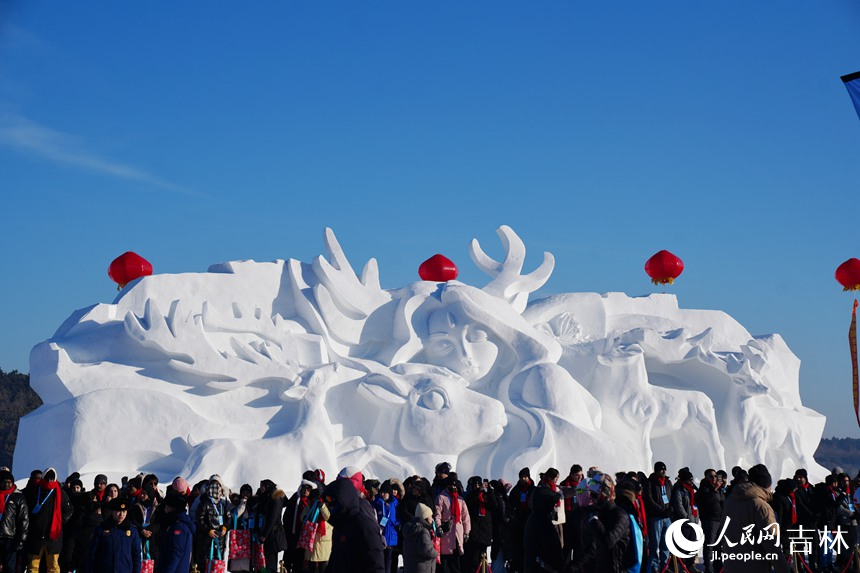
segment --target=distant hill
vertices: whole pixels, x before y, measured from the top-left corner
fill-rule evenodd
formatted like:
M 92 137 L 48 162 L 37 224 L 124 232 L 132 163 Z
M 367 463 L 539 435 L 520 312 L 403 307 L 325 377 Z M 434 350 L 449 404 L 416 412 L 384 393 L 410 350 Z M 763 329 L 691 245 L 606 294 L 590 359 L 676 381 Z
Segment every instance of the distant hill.
M 0 436 L 8 437 L 0 445 L 0 466 L 6 466 L 11 467 L 17 436 L 19 419 L 23 416 L 41 406 L 42 402 L 38 395 L 29 387 L 29 374 L 22 374 L 15 370 L 7 373 L 0 369 Z
M 829 439 L 822 439 L 814 455 L 816 461 L 828 469 L 838 466 L 851 476 L 856 476 L 860 467 L 860 439 L 848 438 L 838 438 L 834 437 Z

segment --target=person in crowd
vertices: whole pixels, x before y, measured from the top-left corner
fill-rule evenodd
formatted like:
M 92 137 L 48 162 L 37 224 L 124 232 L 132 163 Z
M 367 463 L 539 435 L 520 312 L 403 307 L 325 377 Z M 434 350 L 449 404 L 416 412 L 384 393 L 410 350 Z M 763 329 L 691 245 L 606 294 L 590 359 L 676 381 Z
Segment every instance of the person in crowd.
M 317 482 L 307 478 L 313 476 L 306 473 L 297 490 L 287 501 L 282 521 L 287 546 L 284 557 L 285 565 L 289 573 L 302 573 L 304 558 L 304 549 L 297 546 L 302 532 L 302 517 L 307 508 L 319 495 L 317 488 Z
M 690 525 L 690 523 L 698 523 L 698 510 L 695 497 L 696 493 L 693 474 L 687 467 L 683 467 L 679 471 L 676 482 L 672 489 L 671 503 L 672 521 L 685 520 L 689 522 L 682 525 L 681 531 L 687 539 L 695 539 L 696 533 Z M 691 557 L 685 560 L 688 569 L 694 568 L 696 557 Z
M 492 544 L 490 554 L 490 558 L 492 562 L 492 567 L 494 572 L 502 573 L 505 569 L 505 553 L 504 548 L 509 537 L 509 520 L 507 508 L 507 501 L 508 493 L 512 486 L 510 483 L 502 479 L 489 481 L 490 488 L 489 492 L 495 500 L 494 502 L 496 509 L 492 513 L 493 522 L 492 539 Z
M 100 502 L 103 500 L 108 482 L 107 476 L 103 474 L 99 474 L 94 478 L 93 485 L 93 490 L 89 493 L 96 501 Z
M 434 546 L 435 531 L 433 513 L 429 506 L 419 502 L 414 509 L 414 517 L 402 525 L 404 573 L 435 573 L 436 559 L 439 555 Z
M 723 568 L 719 556 L 722 547 L 712 545 L 717 542 L 725 512 L 725 495 L 719 486 L 719 479 L 716 470 L 710 468 L 705 470 L 703 478 L 700 483 L 696 497 L 700 521 L 705 538 L 705 547 L 703 551 L 704 573 L 713 573 Z M 714 560 L 715 551 L 719 559 Z
M 575 518 L 574 514 L 575 510 L 575 496 L 564 498 L 565 525 L 564 530 L 564 539 L 567 540 L 567 544 L 570 545 L 573 537 L 569 527 Z M 584 477 L 583 469 L 580 464 L 573 464 L 570 468 L 569 473 L 565 479 L 561 481 L 560 486 L 566 488 L 577 490 Z M 581 491 L 576 491 L 577 494 L 582 493 Z
M 110 500 L 108 517 L 99 527 L 94 535 L 89 550 L 88 573 L 141 573 L 141 543 L 136 529 L 127 518 L 130 503 L 121 498 Z
M 509 543 L 507 547 L 511 573 L 523 573 L 523 537 L 526 523 L 530 510 L 529 502 L 530 496 L 535 487 L 530 475 L 530 468 L 523 468 L 519 471 L 518 480 L 509 493 L 508 504 L 510 531 Z
M 448 477 L 452 470 L 451 464 L 447 462 L 442 462 L 437 464 L 434 470 L 434 477 L 429 492 L 433 500 L 440 495 L 445 488 L 445 484 Z
M 34 488 L 25 497 L 29 511 L 29 526 L 27 540 L 25 546 L 31 571 L 38 571 L 42 560 L 45 560 L 48 573 L 60 573 L 59 562 L 59 555 L 62 548 L 64 525 L 72 518 L 73 508 L 66 493 L 60 488 L 55 468 L 47 468 L 42 479 L 36 480 Z
M 304 509 L 302 517 L 303 521 L 308 521 L 313 507 L 320 509 L 314 522 L 318 524 L 315 531 L 313 550 L 304 549 L 305 573 L 325 573 L 331 556 L 334 528 L 329 522 L 331 516 L 329 507 L 318 498 L 313 503 Z
M 174 491 L 166 496 L 163 502 L 159 507 L 164 516 L 161 522 L 163 534 L 158 537 L 158 556 L 155 562 L 154 573 L 187 573 L 190 567 L 193 544 L 193 533 L 194 525 L 186 512 L 188 497 L 182 493 Z
M 665 534 L 672 520 L 671 498 L 672 484 L 670 479 L 666 477 L 667 469 L 665 462 L 659 461 L 654 464 L 654 470 L 643 487 L 643 496 L 646 511 L 649 546 L 650 573 L 659 573 L 664 569 L 669 557 L 669 553 L 665 540 Z
M 405 493 L 397 506 L 398 522 L 405 523 L 411 521 L 416 514 L 415 511 L 418 504 L 422 503 L 426 506 L 431 508 L 431 512 L 435 506 L 434 501 L 430 494 L 430 483 L 424 478 L 417 476 L 411 476 L 404 481 Z
M 282 519 L 282 515 L 288 501 L 286 495 L 272 480 L 265 479 L 260 482 L 260 487 L 256 493 L 260 501 L 259 512 L 263 519 L 263 524 L 260 530 L 260 541 L 263 543 L 267 569 L 277 570 L 278 554 L 288 548 L 287 541 Z
M 542 484 L 533 490 L 530 501 L 531 509 L 524 528 L 523 549 L 523 573 L 541 573 L 544 569 L 560 571 L 564 563 L 561 540 L 555 520 L 562 497 L 561 493 L 549 485 L 552 481 L 546 474 L 541 474 Z M 551 475 L 557 480 L 557 472 Z
M 397 515 L 398 500 L 393 496 L 390 482 L 386 482 L 379 490 L 372 503 L 376 512 L 377 518 L 385 543 L 384 557 L 385 573 L 392 573 L 392 562 L 395 550 L 398 544 L 398 532 L 400 525 Z
M 497 511 L 496 497 L 489 484 L 479 476 L 472 476 L 467 482 L 467 488 L 465 496 L 465 502 L 469 514 L 471 529 L 468 539 L 465 543 L 462 567 L 465 572 L 475 572 L 486 557 L 488 547 L 493 543 L 493 519 Z
M 802 528 L 807 532 L 815 530 L 817 524 L 818 514 L 818 510 L 814 500 L 814 489 L 813 485 L 809 483 L 807 470 L 804 468 L 800 468 L 795 471 L 794 479 L 797 484 L 795 492 L 795 497 L 797 516 L 797 527 Z M 810 567 L 814 569 L 818 568 L 818 563 L 819 551 L 817 551 L 817 544 L 813 544 L 811 551 L 805 552 L 804 556 L 805 560 Z
M 435 517 L 437 528 L 441 530 L 440 539 L 441 573 L 461 573 L 461 559 L 464 553 L 465 543 L 468 539 L 471 532 L 471 522 L 468 510 L 462 496 L 461 487 L 455 473 L 451 471 L 444 483 L 444 489 L 437 497 L 435 501 L 436 510 Z
M 361 508 L 362 501 L 352 479 L 338 479 L 328 485 L 324 491 L 324 500 L 330 511 L 329 523 L 333 526 L 336 532 L 333 539 L 331 554 L 327 571 L 331 573 L 384 573 L 384 562 L 383 558 L 384 546 L 376 519 Z
M 592 503 L 583 514 L 581 528 L 583 539 L 581 550 L 575 555 L 570 568 L 571 573 L 622 573 L 627 570 L 624 566 L 624 558 L 630 538 L 631 527 L 628 513 L 615 503 L 615 489 L 613 480 L 607 475 L 596 474 L 590 479 L 588 489 Z
M 225 554 L 226 544 L 227 522 L 231 517 L 229 513 L 229 502 L 225 496 L 225 489 L 219 475 L 215 474 L 210 477 L 205 493 L 200 498 L 195 514 L 196 531 L 195 536 L 194 561 L 201 569 L 210 555 L 216 556 Z
M 741 557 L 737 559 L 726 559 L 723 564 L 725 573 L 770 573 L 772 568 L 778 573 L 788 573 L 788 565 L 781 548 L 774 538 L 770 538 L 766 535 L 757 536 L 753 543 L 739 544 L 744 528 L 752 525 L 755 532 L 771 532 L 778 527 L 774 513 L 770 505 L 772 478 L 766 466 L 759 464 L 752 467 L 746 473 L 747 481 L 737 480 L 725 502 L 726 524 L 725 538 L 738 543 L 728 555 Z M 753 559 L 747 556 L 755 555 L 769 557 L 769 559 Z
M 647 565 L 647 549 L 646 518 L 644 510 L 644 505 L 641 501 L 641 486 L 638 481 L 638 475 L 626 475 L 615 488 L 616 496 L 615 501 L 617 506 L 626 512 L 631 524 L 630 537 L 625 551 L 623 564 L 628 570 L 637 573 L 643 570 Z
M 17 555 L 23 548 L 27 538 L 29 523 L 29 509 L 24 494 L 17 490 L 13 474 L 8 470 L 3 469 L 0 473 L 0 568 L 5 572 L 15 572 L 17 564 Z

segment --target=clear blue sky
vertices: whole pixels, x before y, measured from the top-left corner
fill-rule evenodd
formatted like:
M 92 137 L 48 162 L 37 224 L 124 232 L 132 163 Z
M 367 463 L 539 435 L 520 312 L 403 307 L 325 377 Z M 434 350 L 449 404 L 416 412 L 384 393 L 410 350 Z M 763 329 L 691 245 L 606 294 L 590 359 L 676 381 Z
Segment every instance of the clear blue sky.
M 852 300 L 832 278 L 837 264 L 860 254 L 857 219 L 860 123 L 839 76 L 860 70 L 860 4 L 856 0 L 589 2 L 436 1 L 66 2 L 0 0 L 0 191 L 2 198 L 0 309 L 0 369 L 28 371 L 30 347 L 49 337 L 72 311 L 117 295 L 105 272 L 112 258 L 130 249 L 150 259 L 158 273 L 205 271 L 211 263 L 237 259 L 305 259 L 322 253 L 322 228 L 332 226 L 355 267 L 376 256 L 385 288 L 399 287 L 416 279 L 419 262 L 439 251 L 460 264 L 462 280 L 479 285 L 485 280 L 468 259 L 467 243 L 476 236 L 492 256 L 502 254 L 494 229 L 511 224 L 526 242 L 533 268 L 545 249 L 557 255 L 556 271 L 543 292 L 620 291 L 633 295 L 655 292 L 643 271 L 644 260 L 663 247 L 681 256 L 688 267 L 672 290 L 684 308 L 724 309 L 755 334 L 779 332 L 802 361 L 801 392 L 805 403 L 829 416 L 826 435 L 858 436 L 851 400 L 847 333 Z

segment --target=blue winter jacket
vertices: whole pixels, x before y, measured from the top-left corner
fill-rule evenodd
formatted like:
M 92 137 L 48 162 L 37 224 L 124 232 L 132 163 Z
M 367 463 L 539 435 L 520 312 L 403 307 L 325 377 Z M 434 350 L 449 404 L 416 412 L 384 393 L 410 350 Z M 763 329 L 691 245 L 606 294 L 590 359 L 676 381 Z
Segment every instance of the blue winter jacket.
M 132 526 L 130 520 L 125 519 L 122 524 L 117 525 L 111 518 L 104 522 L 94 531 L 89 552 L 89 573 L 141 573 L 141 542 L 136 528 Z
M 158 558 L 155 564 L 154 573 L 187 573 L 190 567 L 193 542 L 193 532 L 194 526 L 188 514 L 181 512 L 173 523 L 166 523 L 160 537 Z
M 400 524 L 397 517 L 397 512 L 398 500 L 392 496 L 389 497 L 389 502 L 387 503 L 378 495 L 372 502 L 377 514 L 377 521 L 379 522 L 382 533 L 387 546 L 394 547 L 398 545 L 398 532 Z M 385 524 L 383 526 L 383 521 L 386 517 Z

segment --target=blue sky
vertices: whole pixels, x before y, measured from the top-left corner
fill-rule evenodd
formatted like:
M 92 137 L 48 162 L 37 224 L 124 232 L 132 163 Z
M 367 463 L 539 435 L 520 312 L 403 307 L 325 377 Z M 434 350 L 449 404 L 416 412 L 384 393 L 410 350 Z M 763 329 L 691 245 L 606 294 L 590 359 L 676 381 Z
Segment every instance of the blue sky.
M 838 264 L 860 254 L 856 209 L 860 155 L 860 121 L 838 76 L 860 70 L 860 5 L 855 0 L 799 1 L 439 2 L 61 2 L 0 0 L 0 189 L 3 207 L 2 276 L 0 283 L 0 369 L 28 371 L 29 349 L 52 334 L 72 311 L 117 295 L 105 272 L 112 258 L 130 249 L 151 260 L 157 273 L 204 271 L 213 263 L 237 259 L 309 259 L 321 253 L 323 227 L 332 226 L 355 267 L 376 256 L 384 288 L 398 287 L 417 279 L 418 264 L 438 251 L 459 263 L 462 280 L 480 285 L 486 280 L 468 259 L 467 243 L 476 236 L 491 255 L 501 256 L 495 228 L 508 223 L 524 239 L 533 269 L 546 249 L 556 254 L 556 270 L 543 292 L 622 291 L 634 296 L 654 291 L 642 269 L 646 258 L 664 247 L 685 259 L 686 270 L 673 288 L 682 307 L 726 310 L 755 334 L 779 332 L 800 359 L 803 402 L 829 416 L 825 435 L 859 436 L 851 402 L 847 333 L 852 300 L 832 278 Z

